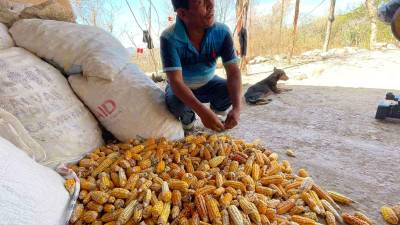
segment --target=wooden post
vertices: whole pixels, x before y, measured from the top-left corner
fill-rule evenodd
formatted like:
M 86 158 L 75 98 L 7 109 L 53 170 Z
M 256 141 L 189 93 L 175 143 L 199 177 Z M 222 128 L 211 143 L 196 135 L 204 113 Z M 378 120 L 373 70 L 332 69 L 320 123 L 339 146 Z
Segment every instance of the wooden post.
M 324 52 L 327 52 L 328 50 L 331 37 L 332 26 L 335 19 L 335 6 L 336 0 L 331 0 L 330 5 L 329 14 L 327 23 L 327 27 L 324 44 L 323 49 Z
M 282 47 L 282 31 L 284 16 L 285 4 L 285 0 L 281 0 L 281 10 L 280 19 L 279 36 L 279 53 L 281 53 Z
M 296 0 L 295 9 L 295 13 L 293 25 L 292 42 L 291 50 L 289 56 L 289 63 L 291 63 L 291 61 L 293 54 L 296 42 L 297 36 L 297 27 L 299 15 L 300 5 L 300 0 Z
M 373 49 L 377 42 L 377 31 L 378 33 L 377 24 L 378 19 L 377 17 L 376 10 L 377 12 L 377 7 L 376 0 L 366 0 L 366 4 L 370 21 L 371 25 L 370 44 L 370 49 Z

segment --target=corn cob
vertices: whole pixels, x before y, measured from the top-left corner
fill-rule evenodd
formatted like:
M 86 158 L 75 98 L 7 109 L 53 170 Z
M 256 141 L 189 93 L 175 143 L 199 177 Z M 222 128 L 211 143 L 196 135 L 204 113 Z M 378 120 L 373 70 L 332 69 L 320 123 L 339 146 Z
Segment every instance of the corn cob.
M 115 211 L 115 206 L 111 204 L 105 204 L 103 210 L 105 211 L 103 212 L 110 213 L 112 212 Z
M 301 177 L 305 177 L 303 178 L 308 177 L 309 177 L 309 174 L 307 170 L 303 168 L 301 168 L 300 170 L 299 168 L 298 175 Z
M 222 195 L 220 199 L 220 201 L 221 205 L 227 207 L 229 204 L 230 206 L 231 200 L 232 202 L 233 197 L 231 193 L 226 193 Z
M 316 192 L 317 194 L 321 199 L 325 199 L 327 201 L 333 206 L 338 209 L 340 209 L 340 208 L 330 196 L 328 193 L 319 186 L 314 183 L 312 187 L 312 190 Z
M 178 190 L 183 192 L 187 190 L 189 187 L 189 186 L 186 182 L 179 180 L 175 180 L 173 179 L 169 181 L 169 188 L 173 190 Z
M 383 218 L 387 223 L 395 225 L 399 223 L 399 219 L 393 210 L 393 209 L 388 206 L 385 206 L 381 207 L 381 211 L 380 209 Z
M 170 202 L 172 197 L 172 194 L 169 188 L 169 187 L 168 183 L 164 181 L 162 185 L 161 200 L 165 202 L 166 203 Z
M 143 201 L 143 205 L 144 207 L 148 206 L 152 197 L 152 193 L 150 189 L 147 189 L 145 192 L 144 198 Z
M 133 201 L 131 201 L 123 210 L 119 215 L 117 221 L 117 225 L 123 225 L 128 222 L 128 221 L 132 216 L 136 207 L 137 203 L 137 201 L 135 200 Z
M 218 202 L 213 198 L 209 196 L 207 196 L 206 201 L 207 210 L 209 218 L 213 224 L 222 223 L 221 218 L 221 214 L 218 207 Z
M 96 220 L 98 216 L 98 212 L 94 211 L 86 211 L 82 216 L 82 220 L 86 223 L 91 223 L 95 221 L 96 221 Z
M 237 161 L 232 161 L 229 166 L 229 168 L 228 172 L 236 172 L 238 170 L 239 166 L 239 162 Z
M 323 205 L 326 211 L 330 211 L 336 218 L 340 223 L 343 223 L 343 219 L 336 210 L 329 202 L 324 199 L 322 200 L 321 201 L 321 202 Z
M 93 201 L 90 201 L 86 206 L 86 208 L 92 211 L 95 211 L 99 213 L 102 211 L 103 211 L 103 206 Z
M 85 179 L 80 179 L 80 187 L 81 189 L 91 191 L 96 189 L 96 183 L 91 182 Z
M 303 217 L 305 217 L 313 220 L 317 222 L 318 222 L 318 215 L 314 212 L 305 212 L 303 215 Z
M 317 205 L 321 212 L 321 215 L 325 215 L 325 210 L 323 205 L 317 194 L 316 195 L 315 191 L 311 190 L 310 193 L 310 195 Z
M 317 225 L 317 222 L 309 218 L 300 216 L 298 215 L 293 215 L 291 218 L 292 221 L 298 223 L 300 225 Z
M 205 186 L 199 189 L 194 193 L 197 195 L 203 195 L 211 193 L 216 190 L 216 187 L 211 185 L 206 185 L 208 186 Z
M 163 210 L 162 210 L 161 214 L 158 219 L 158 224 L 161 225 L 166 225 L 168 221 L 168 218 L 170 214 L 171 207 L 171 203 L 169 202 L 165 204 L 164 205 Z
M 260 168 L 259 164 L 255 163 L 253 164 L 252 173 L 252 178 L 256 181 L 258 181 L 259 180 L 261 175 Z
M 175 219 L 179 216 L 180 210 L 179 206 L 173 206 L 171 212 L 171 218 L 174 219 Z
M 140 223 L 141 219 L 142 221 L 143 215 L 143 207 L 141 205 L 137 205 L 135 208 L 131 221 L 132 221 L 136 224 Z
M 100 173 L 102 172 L 114 163 L 120 155 L 118 152 L 114 152 L 110 154 L 109 154 L 106 158 L 99 166 L 94 169 L 91 175 L 94 177 L 95 177 Z
M 298 215 L 302 214 L 305 210 L 306 209 L 302 206 L 296 206 L 292 208 L 289 212 L 290 215 Z
M 127 183 L 127 179 L 124 169 L 120 167 L 118 170 L 118 176 L 119 180 L 118 182 L 120 187 L 125 187 L 125 186 Z
M 345 213 L 343 214 L 342 215 L 343 220 L 346 224 L 353 225 L 368 225 L 368 223 L 356 217 L 346 213 Z
M 354 216 L 366 222 L 370 225 L 373 225 L 373 221 L 364 214 L 358 211 L 354 213 Z
M 281 214 L 280 215 L 284 214 L 288 212 L 293 208 L 295 207 L 295 202 L 291 200 L 286 200 L 288 201 L 285 201 L 279 204 L 277 208 L 277 214 Z
M 336 225 L 336 220 L 334 214 L 329 211 L 327 211 L 325 217 L 327 225 Z
M 228 212 L 232 222 L 233 222 L 234 225 L 244 225 L 243 220 L 243 219 L 242 215 L 237 207 L 233 205 L 231 205 L 227 207 L 228 211 Z
M 261 223 L 261 218 L 256 206 L 251 202 L 246 199 L 247 198 L 241 197 L 240 196 L 239 201 L 240 206 L 243 210 L 250 218 L 254 223 L 259 224 Z
M 134 190 L 136 186 L 138 181 L 139 181 L 139 175 L 137 174 L 134 174 L 130 175 L 130 176 L 125 187 L 127 189 L 131 191 L 133 191 Z
M 236 181 L 232 181 L 228 180 L 230 181 L 225 181 L 223 184 L 224 187 L 231 187 L 235 189 L 239 189 L 243 192 L 247 191 L 246 190 L 246 188 L 244 184 L 240 182 Z
M 219 173 L 217 173 L 215 178 L 216 182 L 216 186 L 219 188 L 223 186 L 224 179 L 223 176 Z
M 397 205 L 393 206 L 392 208 L 395 213 L 400 220 L 400 204 Z
M 129 190 L 121 188 L 114 188 L 110 193 L 110 195 L 116 198 L 122 199 L 126 199 L 129 198 L 129 194 L 130 194 Z
M 260 179 L 260 183 L 264 185 L 277 184 L 283 183 L 284 179 L 281 175 L 273 175 L 271 176 L 264 177 Z
M 222 225 L 230 225 L 229 213 L 228 213 L 227 209 L 225 209 L 221 211 L 222 217 Z
M 211 168 L 213 168 L 217 167 L 224 161 L 226 157 L 224 156 L 217 156 L 215 157 L 210 160 L 209 159 L 209 164 Z
M 75 190 L 75 179 L 66 179 L 66 182 L 65 180 L 64 185 L 66 189 L 69 193 L 71 196 L 74 192 Z
M 158 218 L 161 214 L 164 207 L 164 205 L 163 201 L 158 201 L 153 205 L 152 210 L 152 215 L 154 218 Z
M 100 191 L 95 191 L 91 192 L 90 196 L 92 200 L 101 205 L 105 204 L 108 200 L 109 196 L 107 193 Z
M 349 205 L 355 202 L 351 199 L 339 193 L 331 191 L 328 191 L 328 193 L 333 200 L 338 203 L 344 204 L 345 205 Z
M 196 195 L 195 198 L 195 205 L 197 209 L 197 213 L 198 212 L 200 217 L 202 221 L 207 222 L 208 222 L 208 215 L 206 202 L 203 196 L 201 195 Z
M 114 204 L 115 208 L 118 209 L 123 208 L 125 204 L 125 201 L 122 199 L 116 199 L 115 203 Z
M 172 193 L 172 197 L 171 200 L 173 205 L 176 206 L 181 206 L 182 204 L 182 196 L 180 191 L 176 190 L 175 189 Z
M 255 192 L 263 195 L 272 197 L 276 192 L 277 191 L 270 188 L 262 186 L 257 185 L 255 189 Z
M 71 216 L 70 221 L 72 223 L 74 223 L 80 219 L 83 214 L 84 210 L 84 208 L 83 204 L 77 204 Z
M 216 197 L 218 197 L 222 195 L 224 192 L 225 194 L 225 188 L 221 187 L 216 189 L 215 189 L 213 193 Z
M 310 207 L 310 209 L 318 214 L 321 214 L 321 210 L 315 202 L 311 196 L 311 195 L 306 192 L 303 192 L 301 195 L 302 200 Z

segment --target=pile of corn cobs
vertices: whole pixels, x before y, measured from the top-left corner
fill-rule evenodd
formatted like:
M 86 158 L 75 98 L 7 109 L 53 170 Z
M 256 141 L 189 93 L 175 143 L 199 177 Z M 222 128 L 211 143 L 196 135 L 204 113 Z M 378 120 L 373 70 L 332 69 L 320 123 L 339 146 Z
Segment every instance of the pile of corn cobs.
M 351 204 L 352 200 L 337 193 L 327 192 L 313 182 L 305 169 L 301 169 L 295 175 L 288 161 L 279 162 L 277 154 L 256 144 L 249 144 L 225 135 L 211 135 L 203 134 L 196 136 L 187 136 L 184 140 L 174 142 L 163 139 L 132 140 L 127 143 L 104 146 L 89 154 L 76 165 L 69 165 L 80 177 L 81 190 L 78 203 L 70 220 L 71 224 L 115 225 L 132 224 L 172 224 L 179 225 L 218 224 L 225 225 L 229 224 L 240 225 L 290 224 L 309 225 L 318 224 L 318 219 L 324 219 L 330 225 L 345 221 L 350 224 L 366 224 L 365 219 L 347 214 L 339 215 L 337 211 L 339 207 L 336 203 Z M 74 190 L 74 180 L 67 180 L 65 184 L 68 190 Z

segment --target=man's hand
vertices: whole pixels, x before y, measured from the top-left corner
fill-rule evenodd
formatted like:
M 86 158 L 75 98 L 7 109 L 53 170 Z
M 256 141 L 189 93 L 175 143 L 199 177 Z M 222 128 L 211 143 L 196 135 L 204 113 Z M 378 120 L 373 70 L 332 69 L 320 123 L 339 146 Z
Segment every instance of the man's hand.
M 223 124 L 220 120 L 216 114 L 209 109 L 206 108 L 204 111 L 199 114 L 200 119 L 201 117 L 202 122 L 205 127 L 213 130 L 218 132 L 222 132 L 225 129 Z
M 231 129 L 237 126 L 239 121 L 240 115 L 240 110 L 236 109 L 232 109 L 228 114 L 224 124 L 224 128 L 227 129 Z

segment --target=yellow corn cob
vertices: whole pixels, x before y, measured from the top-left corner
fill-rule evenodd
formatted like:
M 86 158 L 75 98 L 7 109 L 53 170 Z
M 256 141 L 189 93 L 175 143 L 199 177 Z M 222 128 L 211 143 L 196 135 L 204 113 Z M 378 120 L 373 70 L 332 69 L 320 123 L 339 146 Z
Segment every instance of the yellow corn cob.
M 221 211 L 222 219 L 222 225 L 230 225 L 229 213 L 228 213 L 227 209 L 225 209 Z
M 309 174 L 307 170 L 303 168 L 301 168 L 300 170 L 299 168 L 298 175 L 301 177 L 305 177 L 303 178 L 308 177 L 309 177 Z
M 153 208 L 152 205 L 150 205 L 146 207 L 143 209 L 143 218 L 146 219 L 150 217 L 152 217 L 152 212 Z
M 271 176 L 263 177 L 260 179 L 260 183 L 264 185 L 277 184 L 283 183 L 284 179 L 281 175 L 273 175 Z
M 80 219 L 83 214 L 84 210 L 84 205 L 82 204 L 77 204 L 71 216 L 70 221 L 72 223 L 74 223 Z
M 334 215 L 329 211 L 327 211 L 325 217 L 325 218 L 327 225 L 336 225 L 336 220 Z
M 94 160 L 90 159 L 82 159 L 81 161 L 80 159 L 79 166 L 82 167 L 89 168 L 96 165 L 96 162 Z
M 158 218 L 161 214 L 164 206 L 164 203 L 162 201 L 158 201 L 153 205 L 152 210 L 152 215 L 154 218 Z
M 107 193 L 100 191 L 92 191 L 90 195 L 92 200 L 101 205 L 105 204 L 108 200 L 109 196 Z
M 370 225 L 373 225 L 373 221 L 364 214 L 358 211 L 354 213 L 354 216 L 366 222 Z
M 328 193 L 319 186 L 314 183 L 312 187 L 312 190 L 316 192 L 318 196 L 322 199 L 324 199 L 330 203 L 330 204 L 338 209 L 340 209 L 340 208 L 330 196 Z
M 225 188 L 221 187 L 216 189 L 215 189 L 213 193 L 216 197 L 218 197 L 222 195 L 224 192 L 225 194 Z
M 255 158 L 258 165 L 262 167 L 265 163 L 262 152 L 261 151 L 257 151 L 255 154 Z
M 232 202 L 233 197 L 231 193 L 226 193 L 222 195 L 220 199 L 220 201 L 221 205 L 227 207 L 229 204 L 230 206 L 231 200 Z
M 339 193 L 331 191 L 328 191 L 328 193 L 333 200 L 338 203 L 344 204 L 345 205 L 349 205 L 355 202 L 351 199 Z
M 195 204 L 197 211 L 198 212 L 200 217 L 202 221 L 207 222 L 208 222 L 208 215 L 206 202 L 203 196 L 201 195 L 196 195 L 195 198 Z
M 89 190 L 87 191 L 95 190 L 96 188 L 96 183 L 91 182 L 85 179 L 80 179 L 80 188 L 83 190 Z
M 216 189 L 216 187 L 211 185 L 208 185 L 203 187 L 198 189 L 195 193 L 197 195 L 203 195 L 211 193 L 215 191 Z
M 86 211 L 82 216 L 82 220 L 86 223 L 91 223 L 95 221 L 96 221 L 96 220 L 98 216 L 98 212 L 94 211 Z
M 235 189 L 239 189 L 243 192 L 247 191 L 246 190 L 246 188 L 244 184 L 240 182 L 236 181 L 232 181 L 228 180 L 230 181 L 225 181 L 223 184 L 224 187 L 231 187 Z
M 293 208 L 295 207 L 295 202 L 291 200 L 286 200 L 288 201 L 285 201 L 279 204 L 277 208 L 277 214 L 281 214 L 280 215 L 284 214 L 288 212 Z
M 95 177 L 100 173 L 102 172 L 114 163 L 120 155 L 118 152 L 114 152 L 110 154 L 109 154 L 104 161 L 102 161 L 100 165 L 94 169 L 91 175 L 94 177 Z
M 291 218 L 292 221 L 298 223 L 300 225 L 317 225 L 317 222 L 309 218 L 297 215 L 293 215 Z
M 215 178 L 216 182 L 216 186 L 219 188 L 222 187 L 224 180 L 223 176 L 219 173 L 217 173 Z
M 227 171 L 231 172 L 235 172 L 239 169 L 239 165 L 238 161 L 232 161 L 229 166 L 229 170 Z
M 132 216 L 136 207 L 138 201 L 134 200 L 127 205 L 119 215 L 117 221 L 117 225 L 123 225 L 128 222 L 128 221 Z
M 130 175 L 130 176 L 125 187 L 127 189 L 131 191 L 133 191 L 135 188 L 139 179 L 139 175 L 137 174 L 134 174 Z
M 227 209 L 232 222 L 233 222 L 234 225 L 244 225 L 243 220 L 242 214 L 240 212 L 238 208 L 234 205 L 229 205 Z
M 213 198 L 209 196 L 207 196 L 206 201 L 207 210 L 209 218 L 213 224 L 215 224 L 222 223 L 221 218 L 221 214 L 218 207 L 218 202 Z
M 255 189 L 256 193 L 257 193 L 267 196 L 272 197 L 276 192 L 277 191 L 270 188 L 258 185 L 257 185 Z
M 181 206 L 182 204 L 182 196 L 180 191 L 179 190 L 175 190 L 172 192 L 172 196 L 171 200 L 173 205 L 176 206 Z
M 103 210 L 103 206 L 93 201 L 90 201 L 86 206 L 86 208 L 92 211 L 95 211 L 99 213 Z
M 166 203 L 171 201 L 172 195 L 171 191 L 170 191 L 168 183 L 164 181 L 162 184 L 161 200 L 165 202 Z
M 64 185 L 67 190 L 70 194 L 73 194 L 75 190 L 75 179 L 66 179 L 66 182 L 65 180 Z
M 255 156 L 252 156 L 248 158 L 245 164 L 244 169 L 245 174 L 250 175 L 252 171 L 253 164 L 254 162 Z
M 166 164 L 165 166 L 165 161 L 161 160 L 160 160 L 156 167 L 156 173 L 159 174 L 163 172 L 164 171 Z
M 137 224 L 142 220 L 143 216 L 143 207 L 139 205 L 137 205 L 134 210 L 134 212 L 131 220 L 136 224 Z
M 121 199 L 125 199 L 129 198 L 130 193 L 129 190 L 122 188 L 114 188 L 110 193 L 110 195 L 116 198 Z
M 114 172 L 113 171 L 110 175 L 113 185 L 113 186 L 120 187 L 119 182 L 119 178 L 118 173 Z
M 302 200 L 310 207 L 310 209 L 318 214 L 321 214 L 321 208 L 320 210 L 318 206 L 315 202 L 311 196 L 311 195 L 306 192 L 303 192 L 301 195 Z
M 317 194 L 316 195 L 315 191 L 311 190 L 310 193 L 310 195 L 313 199 L 317 205 L 321 212 L 321 215 L 324 215 L 325 214 L 325 210 L 323 205 Z
M 123 168 L 119 168 L 118 170 L 119 184 L 120 187 L 125 187 L 125 186 L 127 183 L 127 178 L 125 172 Z
M 286 186 L 286 190 L 290 190 L 292 189 L 299 188 L 301 186 L 302 182 L 300 181 L 295 181 L 297 182 L 290 183 L 287 185 Z
M 212 158 L 210 151 L 207 149 L 205 149 L 203 153 L 203 159 L 207 160 L 211 160 L 211 156 Z
M 342 217 L 345 223 L 349 225 L 368 225 L 368 223 L 356 217 L 346 213 L 345 213 L 341 215 L 343 216 Z
M 303 216 L 310 219 L 314 220 L 314 221 L 318 222 L 318 215 L 314 212 L 305 212 Z
M 260 170 L 260 165 L 256 163 L 253 164 L 252 173 L 252 178 L 256 181 L 258 181 L 260 178 L 261 173 Z
M 210 160 L 209 161 L 209 166 L 212 168 L 218 167 L 225 159 L 227 157 L 223 156 L 217 156 L 215 157 Z
M 258 198 L 255 202 L 257 209 L 260 214 L 265 214 L 268 209 L 268 205 L 263 201 L 259 199 Z
M 115 211 L 115 206 L 111 204 L 105 204 L 103 210 L 105 211 L 103 212 L 110 213 L 112 212 Z
M 270 221 L 274 221 L 275 219 L 277 214 L 275 209 L 271 208 L 268 208 L 265 213 L 265 214 Z
M 193 173 L 195 171 L 193 166 L 192 161 L 191 159 L 187 159 L 185 165 L 186 171 L 189 173 Z
M 125 201 L 121 199 L 117 199 L 114 204 L 114 205 L 116 208 L 117 209 L 123 208 L 125 204 Z
M 151 167 L 151 161 L 150 159 L 147 159 L 139 161 L 138 166 L 141 166 L 139 167 L 143 170 L 148 168 Z
M 173 179 L 169 181 L 169 188 L 173 190 L 178 190 L 183 192 L 187 190 L 189 187 L 189 186 L 186 182 L 179 180 L 178 180 Z
M 400 219 L 400 204 L 396 205 L 392 207 L 393 210 L 396 214 L 399 219 Z
M 165 204 L 164 205 L 164 206 L 161 214 L 158 219 L 158 224 L 161 225 L 166 225 L 168 221 L 168 218 L 170 214 L 171 207 L 171 203 L 169 202 Z
M 330 211 L 336 218 L 340 223 L 343 223 L 343 219 L 336 210 L 329 202 L 324 199 L 322 200 L 321 201 L 321 202 L 323 205 L 326 211 Z
M 395 225 L 399 223 L 399 219 L 393 210 L 393 209 L 388 206 L 385 206 L 381 207 L 381 211 L 380 209 L 383 218 L 387 223 Z
M 302 214 L 305 210 L 306 209 L 302 206 L 296 206 L 292 208 L 289 212 L 290 215 L 298 215 Z
M 113 187 L 113 184 L 108 174 L 103 172 L 104 173 L 100 173 L 99 178 L 100 178 L 99 180 L 99 184 L 100 190 L 105 191 Z
M 252 177 L 248 175 L 244 175 L 246 176 L 243 176 L 241 181 L 247 186 L 247 185 L 253 188 L 254 190 L 255 188 L 255 183 Z
M 145 192 L 144 198 L 143 201 L 143 205 L 144 207 L 148 206 L 152 197 L 152 193 L 150 189 L 146 189 Z
M 138 190 L 140 192 L 149 188 L 150 188 L 151 184 L 152 186 L 152 181 L 148 180 L 145 180 L 140 186 Z

